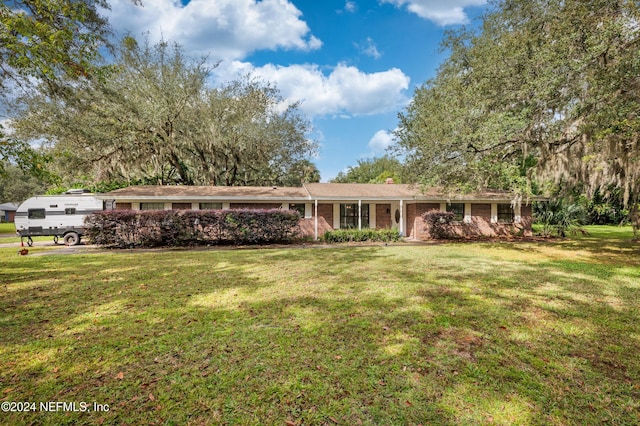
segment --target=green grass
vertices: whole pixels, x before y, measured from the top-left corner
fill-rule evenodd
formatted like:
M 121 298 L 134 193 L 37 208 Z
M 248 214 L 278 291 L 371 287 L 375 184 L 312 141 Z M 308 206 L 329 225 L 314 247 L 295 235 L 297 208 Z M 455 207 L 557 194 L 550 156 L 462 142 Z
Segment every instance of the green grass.
M 0 223 L 0 235 L 6 235 L 2 238 L 0 238 L 0 244 L 17 243 L 21 241 L 20 237 L 16 236 L 16 228 L 14 223 Z M 54 240 L 52 236 L 47 236 L 45 237 L 33 237 L 32 239 L 36 244 L 46 242 L 50 243 Z M 12 235 L 12 237 L 8 237 L 7 235 Z M 24 242 L 26 246 L 26 238 Z M 60 243 L 62 244 L 62 240 Z M 18 243 L 16 247 L 19 245 Z
M 16 232 L 15 224 L 11 223 L 3 222 L 4 223 L 0 223 L 0 234 L 15 234 Z
M 33 248 L 29 256 L 17 256 L 14 249 L 0 249 L 0 331 L 0 398 L 4 401 L 55 401 L 109 404 L 109 412 L 72 413 L 1 413 L 2 424 L 288 424 L 385 424 L 639 424 L 640 411 L 640 247 L 631 241 L 631 229 L 592 228 L 588 237 L 539 243 L 476 243 L 289 249 L 115 251 L 97 254 L 36 256 L 46 248 Z

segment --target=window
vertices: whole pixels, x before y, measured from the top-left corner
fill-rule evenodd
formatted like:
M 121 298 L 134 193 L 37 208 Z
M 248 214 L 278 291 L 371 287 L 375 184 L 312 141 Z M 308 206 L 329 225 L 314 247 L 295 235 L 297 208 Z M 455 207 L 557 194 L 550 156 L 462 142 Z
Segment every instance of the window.
M 140 210 L 164 210 L 164 203 L 140 203 Z
M 295 210 L 299 212 L 301 217 L 305 218 L 305 204 L 301 203 L 292 203 L 290 204 L 289 205 L 289 210 Z
M 358 204 L 340 204 L 340 228 L 358 228 Z M 361 204 L 361 224 L 362 228 L 369 228 L 369 204 Z
M 117 202 L 119 203 L 115 203 L 115 209 L 118 210 L 132 210 L 132 203 L 123 203 Z
M 74 208 L 65 208 L 65 215 L 75 215 L 76 213 L 76 209 Z
M 497 209 L 498 223 L 512 223 L 514 220 L 514 212 L 512 206 L 509 204 L 498 204 Z
M 192 203 L 172 203 L 172 210 L 191 210 L 192 208 Z
M 29 209 L 28 212 L 28 219 L 45 219 L 46 216 L 45 209 Z
M 446 211 L 454 213 L 454 221 L 458 221 L 460 222 L 464 220 L 465 207 L 464 203 L 449 203 L 451 204 L 447 204 Z
M 209 202 L 207 203 L 200 203 L 199 205 L 199 209 L 202 210 L 218 210 L 222 209 L 222 203 L 217 203 Z

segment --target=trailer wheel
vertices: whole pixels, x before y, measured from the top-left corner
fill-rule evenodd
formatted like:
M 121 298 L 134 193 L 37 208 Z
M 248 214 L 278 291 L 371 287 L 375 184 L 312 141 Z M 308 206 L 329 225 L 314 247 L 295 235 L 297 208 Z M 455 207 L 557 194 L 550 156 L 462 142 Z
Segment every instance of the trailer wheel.
M 53 239 L 54 244 L 56 244 L 57 246 L 59 239 L 59 237 L 58 236 L 54 236 Z
M 65 245 L 72 246 L 79 244 L 80 240 L 80 236 L 75 232 L 71 232 L 65 235 L 64 236 L 63 240 L 65 244 Z
M 33 245 L 33 240 L 30 236 L 28 237 L 27 238 L 27 245 L 30 247 L 34 246 Z

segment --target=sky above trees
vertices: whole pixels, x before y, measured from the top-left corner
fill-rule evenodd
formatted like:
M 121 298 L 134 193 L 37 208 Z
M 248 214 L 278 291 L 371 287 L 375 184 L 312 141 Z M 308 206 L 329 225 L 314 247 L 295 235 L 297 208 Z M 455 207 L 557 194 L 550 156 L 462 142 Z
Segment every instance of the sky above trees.
M 195 58 L 206 56 L 211 63 L 221 62 L 212 75 L 212 84 L 220 84 L 249 73 L 276 84 L 287 101 L 301 101 L 300 110 L 311 118 L 315 131 L 311 135 L 321 143 L 318 157 L 314 160 L 320 170 L 323 181 L 327 181 L 360 159 L 383 155 L 385 149 L 392 141 L 390 133 L 398 124 L 397 115 L 413 96 L 414 89 L 433 76 L 447 53 L 439 51 L 440 42 L 446 29 L 469 23 L 487 7 L 485 0 L 455 0 L 445 2 L 438 0 L 184 0 L 180 2 L 168 0 L 144 0 L 142 6 L 135 5 L 131 0 L 111 0 L 111 10 L 105 12 L 117 35 L 128 34 L 142 40 L 147 36 L 152 43 L 162 40 L 179 43 L 187 54 Z

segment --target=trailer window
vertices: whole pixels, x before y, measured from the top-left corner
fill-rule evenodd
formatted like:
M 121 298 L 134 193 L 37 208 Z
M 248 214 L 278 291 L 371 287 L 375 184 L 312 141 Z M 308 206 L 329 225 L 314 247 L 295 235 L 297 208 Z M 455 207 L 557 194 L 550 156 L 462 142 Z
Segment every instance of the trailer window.
M 65 215 L 72 215 L 76 214 L 76 209 L 74 208 L 65 208 Z
M 45 219 L 46 216 L 45 209 L 29 209 L 28 212 L 28 218 L 31 219 Z

